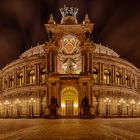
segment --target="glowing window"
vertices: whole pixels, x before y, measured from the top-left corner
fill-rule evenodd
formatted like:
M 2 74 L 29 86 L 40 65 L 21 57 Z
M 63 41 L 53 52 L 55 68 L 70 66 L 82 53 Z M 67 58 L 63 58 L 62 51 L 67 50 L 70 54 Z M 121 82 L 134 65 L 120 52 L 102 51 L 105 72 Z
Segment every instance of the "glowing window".
M 10 79 L 10 87 L 13 87 L 14 85 L 14 76 L 11 76 Z
M 18 82 L 20 86 L 23 84 L 23 73 L 21 73 L 23 72 L 19 73 L 18 78 Z
M 104 72 L 104 82 L 107 84 L 111 83 L 110 82 L 110 71 L 106 69 Z
M 125 75 L 125 82 L 126 86 L 129 86 L 129 76 L 127 75 Z
M 44 83 L 46 79 L 46 69 L 43 69 L 41 72 L 41 82 Z
M 97 80 L 98 74 L 98 72 L 96 68 L 93 68 L 93 77 L 96 83 Z
M 119 85 L 121 84 L 121 74 L 118 72 L 116 72 L 116 84 Z
M 29 83 L 32 84 L 35 82 L 35 74 L 34 70 L 31 70 L 29 73 Z

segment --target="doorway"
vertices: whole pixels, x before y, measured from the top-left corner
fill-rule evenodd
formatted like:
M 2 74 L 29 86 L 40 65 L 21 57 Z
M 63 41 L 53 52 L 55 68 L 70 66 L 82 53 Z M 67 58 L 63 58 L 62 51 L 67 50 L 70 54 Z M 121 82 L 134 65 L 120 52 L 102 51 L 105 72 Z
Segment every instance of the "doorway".
M 66 100 L 66 116 L 69 117 L 73 116 L 73 100 Z
M 77 89 L 71 86 L 67 86 L 69 87 L 65 87 L 62 91 L 61 94 L 61 116 L 70 117 L 78 116 L 78 93 Z

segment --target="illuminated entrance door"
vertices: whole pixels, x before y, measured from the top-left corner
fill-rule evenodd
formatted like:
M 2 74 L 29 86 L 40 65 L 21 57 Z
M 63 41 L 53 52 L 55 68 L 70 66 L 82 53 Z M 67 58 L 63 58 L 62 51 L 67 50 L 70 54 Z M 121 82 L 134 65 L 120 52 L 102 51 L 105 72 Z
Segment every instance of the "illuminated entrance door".
M 66 116 L 73 116 L 73 100 L 66 100 Z
M 62 90 L 61 95 L 61 116 L 68 116 L 66 117 L 78 116 L 78 92 L 74 87 L 70 86 L 69 86 L 67 87 L 66 87 Z

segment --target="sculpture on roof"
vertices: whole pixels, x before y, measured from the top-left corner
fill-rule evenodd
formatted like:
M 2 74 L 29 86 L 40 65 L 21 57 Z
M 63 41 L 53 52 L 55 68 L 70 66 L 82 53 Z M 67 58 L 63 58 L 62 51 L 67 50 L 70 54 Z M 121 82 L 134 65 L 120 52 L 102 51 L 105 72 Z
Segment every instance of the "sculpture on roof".
M 76 19 L 76 16 L 78 12 L 78 8 L 72 7 L 66 7 L 66 5 L 64 5 L 64 8 L 60 8 L 60 11 L 62 15 L 62 17 L 70 16 L 74 16 Z

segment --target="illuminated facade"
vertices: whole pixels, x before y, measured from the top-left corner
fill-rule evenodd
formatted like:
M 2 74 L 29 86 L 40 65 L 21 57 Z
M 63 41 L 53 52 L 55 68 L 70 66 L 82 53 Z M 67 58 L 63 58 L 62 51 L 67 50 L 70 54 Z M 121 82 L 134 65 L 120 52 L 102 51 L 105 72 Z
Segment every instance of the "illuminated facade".
M 140 116 L 140 70 L 127 61 L 119 57 L 119 55 L 111 49 L 100 44 L 96 44 L 92 39 L 91 34 L 92 33 L 94 24 L 90 22 L 88 15 L 85 16 L 83 23 L 79 24 L 76 17 L 78 10 L 77 8 L 71 8 L 65 7 L 60 9 L 62 16 L 61 24 L 56 23 L 51 15 L 49 20 L 45 27 L 48 34 L 48 41 L 45 43 L 32 48 L 21 54 L 20 58 L 5 66 L 0 72 L 0 117 L 44 117 L 49 115 L 52 102 L 57 102 L 57 112 L 60 117 L 78 117 L 83 113 L 82 106 L 82 102 L 85 97 L 88 99 L 89 113 L 94 116 L 127 117 L 133 116 L 138 117 Z

